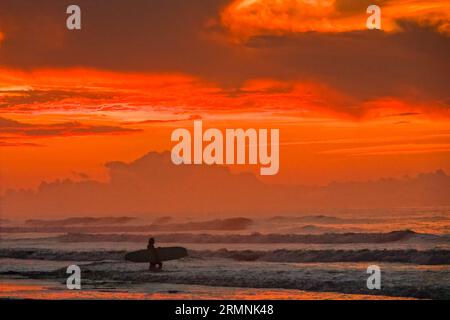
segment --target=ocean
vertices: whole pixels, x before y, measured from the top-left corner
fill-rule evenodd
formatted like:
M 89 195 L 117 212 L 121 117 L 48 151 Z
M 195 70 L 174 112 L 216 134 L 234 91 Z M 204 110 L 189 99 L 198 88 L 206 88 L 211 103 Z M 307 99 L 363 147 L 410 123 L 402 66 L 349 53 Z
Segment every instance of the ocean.
M 246 217 L 209 219 L 156 217 L 145 219 L 129 217 L 110 217 L 106 218 L 80 217 L 69 219 L 37 220 L 2 220 L 0 232 L 0 298 L 15 299 L 253 299 L 450 299 L 450 212 L 448 208 L 404 208 L 373 211 L 362 210 L 322 212 L 304 212 L 296 214 L 254 218 Z M 127 252 L 145 248 L 149 237 L 155 237 L 157 247 L 180 246 L 187 248 L 189 254 L 187 258 L 164 262 L 163 272 L 149 272 L 147 264 L 134 263 L 123 260 Z M 81 290 L 69 290 L 66 285 L 67 267 L 74 264 L 81 268 Z M 380 266 L 381 273 L 381 289 L 367 289 L 367 268 L 372 265 Z

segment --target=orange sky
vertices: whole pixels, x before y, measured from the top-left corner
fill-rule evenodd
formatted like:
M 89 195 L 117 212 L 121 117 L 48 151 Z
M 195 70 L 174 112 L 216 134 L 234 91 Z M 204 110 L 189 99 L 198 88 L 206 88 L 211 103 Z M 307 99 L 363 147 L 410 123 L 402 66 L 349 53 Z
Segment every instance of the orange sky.
M 299 0 L 287 0 L 283 1 L 273 0 L 234 0 L 226 7 L 221 16 L 223 24 L 232 31 L 235 36 L 242 37 L 248 37 L 269 32 L 274 32 L 278 34 L 297 32 L 306 32 L 311 31 L 339 33 L 366 29 L 366 10 L 369 5 L 376 4 L 382 8 L 383 28 L 384 32 L 395 32 L 401 29 L 397 22 L 401 19 L 414 19 L 420 23 L 431 24 L 439 24 L 439 32 L 450 33 L 449 17 L 450 11 L 450 3 L 446 1 L 412 0 L 380 1 L 373 1 L 361 0 L 357 1 L 347 0 L 315 0 L 311 1 Z
M 430 171 L 441 168 L 450 173 L 450 148 L 448 76 L 449 21 L 449 1 L 381 1 L 384 30 L 363 37 L 366 16 L 365 7 L 355 1 L 293 1 L 258 0 L 253 1 L 231 1 L 207 11 L 200 5 L 191 4 L 195 22 L 190 21 L 185 36 L 161 22 L 160 29 L 138 29 L 152 45 L 145 47 L 134 29 L 124 31 L 136 33 L 129 39 L 118 32 L 115 39 L 103 39 L 93 43 L 89 32 L 100 32 L 105 25 L 87 19 L 82 32 L 75 36 L 58 24 L 57 10 L 48 4 L 49 20 L 41 39 L 29 38 L 33 45 L 26 43 L 28 33 L 33 32 L 17 11 L 8 11 L 0 24 L 0 107 L 1 189 L 35 187 L 41 182 L 64 178 L 79 180 L 90 178 L 104 180 L 108 177 L 104 164 L 112 160 L 131 161 L 150 151 L 171 150 L 170 134 L 173 129 L 192 126 L 193 119 L 202 118 L 207 127 L 232 128 L 243 127 L 280 128 L 280 173 L 275 177 L 263 177 L 269 182 L 297 184 L 322 184 L 335 180 L 364 180 Z M 425 33 L 432 43 L 424 48 L 417 47 L 418 41 Z M 175 7 L 172 12 L 175 17 L 185 10 Z M 129 46 L 129 56 L 119 51 Z M 101 8 L 91 8 L 98 16 Z M 255 167 L 234 170 L 259 170 Z M 153 32 L 160 40 L 151 40 Z M 191 45 L 186 52 L 181 49 Z

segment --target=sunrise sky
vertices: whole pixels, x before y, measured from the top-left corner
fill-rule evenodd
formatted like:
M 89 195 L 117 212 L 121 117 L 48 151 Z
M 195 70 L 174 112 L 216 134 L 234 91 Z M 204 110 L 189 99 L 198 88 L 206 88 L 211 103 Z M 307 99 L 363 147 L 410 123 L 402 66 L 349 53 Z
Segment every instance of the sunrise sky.
M 441 169 L 450 173 L 450 38 L 450 1 L 400 0 L 369 1 L 363 0 L 254 0 L 90 1 L 31 1 L 1 0 L 0 5 L 0 142 L 1 193 L 10 188 L 36 188 L 41 182 L 67 178 L 76 181 L 92 180 L 107 181 L 109 176 L 105 163 L 112 161 L 132 162 L 150 151 L 169 151 L 173 145 L 170 140 L 171 131 L 180 127 L 192 128 L 193 119 L 203 119 L 205 126 L 224 128 L 280 128 L 280 172 L 274 177 L 257 177 L 269 183 L 311 185 L 328 183 L 332 181 L 365 180 L 416 174 Z M 66 7 L 74 2 L 82 8 L 82 30 L 68 31 L 65 25 Z M 366 30 L 366 9 L 369 4 L 379 4 L 382 11 L 382 31 Z M 259 166 L 233 169 L 258 172 Z

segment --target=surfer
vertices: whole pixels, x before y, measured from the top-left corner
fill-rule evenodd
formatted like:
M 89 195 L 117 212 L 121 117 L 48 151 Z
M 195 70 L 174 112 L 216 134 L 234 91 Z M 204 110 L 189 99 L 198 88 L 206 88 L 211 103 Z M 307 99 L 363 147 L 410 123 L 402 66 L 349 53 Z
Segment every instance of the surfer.
M 150 238 L 148 242 L 148 244 L 147 248 L 150 252 L 151 255 L 156 258 L 155 261 L 149 263 L 149 270 L 162 270 L 162 262 L 159 257 L 158 252 L 154 246 L 155 242 L 154 238 Z

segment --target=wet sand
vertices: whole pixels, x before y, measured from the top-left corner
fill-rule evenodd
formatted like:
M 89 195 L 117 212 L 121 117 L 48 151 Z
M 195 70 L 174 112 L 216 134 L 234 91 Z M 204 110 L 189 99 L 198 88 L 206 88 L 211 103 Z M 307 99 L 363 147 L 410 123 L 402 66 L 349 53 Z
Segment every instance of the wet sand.
M 122 287 L 118 289 L 112 288 L 95 289 L 90 286 L 82 287 L 82 290 L 68 290 L 64 284 L 56 281 L 46 281 L 23 279 L 2 279 L 0 282 L 0 299 L 54 299 L 58 300 L 67 299 L 97 299 L 142 300 L 190 299 L 237 300 L 254 300 L 258 299 L 267 300 L 392 300 L 407 299 L 395 297 L 363 295 L 357 294 L 347 294 L 328 292 L 311 292 L 296 290 L 256 289 L 202 286 L 180 285 L 156 283 L 145 284 L 131 288 Z

